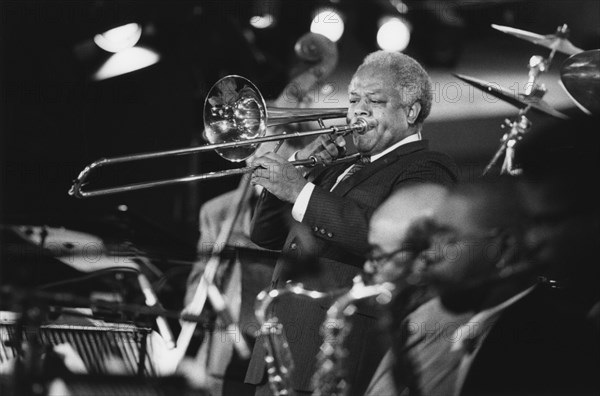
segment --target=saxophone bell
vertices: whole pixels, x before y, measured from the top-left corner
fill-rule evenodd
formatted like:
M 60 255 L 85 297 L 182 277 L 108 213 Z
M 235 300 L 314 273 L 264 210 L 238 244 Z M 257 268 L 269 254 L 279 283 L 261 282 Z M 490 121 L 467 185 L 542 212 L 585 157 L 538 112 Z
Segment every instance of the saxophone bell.
M 295 393 L 292 386 L 291 379 L 294 364 L 282 324 L 278 320 L 276 316 L 268 316 L 268 311 L 271 304 L 282 297 L 290 294 L 307 297 L 314 300 L 332 296 L 330 293 L 326 293 L 304 289 L 302 283 L 288 283 L 283 288 L 271 290 L 262 290 L 257 297 L 255 304 L 255 313 L 260 325 L 260 337 L 266 349 L 266 355 L 265 360 L 267 367 L 267 375 L 271 390 L 274 396 L 294 396 Z

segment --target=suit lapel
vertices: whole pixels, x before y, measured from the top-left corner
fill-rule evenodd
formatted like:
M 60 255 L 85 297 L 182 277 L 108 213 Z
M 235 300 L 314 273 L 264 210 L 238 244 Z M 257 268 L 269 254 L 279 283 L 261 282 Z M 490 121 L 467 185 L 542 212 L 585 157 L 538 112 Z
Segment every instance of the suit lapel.
M 339 184 L 333 191 L 336 195 L 344 196 L 352 189 L 374 174 L 396 161 L 401 157 L 405 156 L 414 152 L 424 150 L 428 148 L 428 142 L 425 140 L 421 140 L 402 145 L 392 152 L 385 155 L 381 158 L 367 165 L 356 173 Z
M 337 179 L 342 173 L 346 169 L 354 162 L 349 160 L 350 161 L 345 161 L 326 167 L 321 165 L 320 169 L 316 169 L 313 173 L 315 176 L 309 177 L 309 181 L 310 181 L 324 189 L 326 189 L 328 192 L 337 180 Z

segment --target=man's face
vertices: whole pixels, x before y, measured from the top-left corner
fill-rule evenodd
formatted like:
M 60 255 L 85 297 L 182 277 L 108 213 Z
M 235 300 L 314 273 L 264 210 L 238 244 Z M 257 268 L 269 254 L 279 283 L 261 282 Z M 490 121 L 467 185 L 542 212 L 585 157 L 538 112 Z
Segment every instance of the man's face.
M 379 124 L 374 128 L 362 134 L 354 132 L 352 136 L 353 142 L 359 152 L 366 155 L 373 155 L 383 151 L 408 135 L 408 127 L 407 116 L 408 108 L 404 106 L 401 100 L 401 93 L 395 88 L 396 84 L 392 75 L 388 70 L 374 67 L 365 67 L 354 75 L 349 87 L 349 106 L 347 117 L 351 124 L 355 122 L 359 116 L 369 120 L 376 120 Z
M 390 217 L 384 217 L 385 213 L 378 213 L 371 219 L 368 237 L 371 250 L 364 267 L 365 272 L 373 274 L 376 283 L 381 283 L 387 281 L 392 281 L 399 276 L 403 269 L 402 261 L 407 258 L 406 252 L 399 251 L 402 246 L 402 240 L 403 234 L 397 222 L 391 221 Z
M 561 277 L 567 275 L 570 271 L 581 272 L 581 266 L 589 263 L 597 245 L 595 225 L 590 213 L 583 212 L 577 213 L 573 207 L 568 205 L 557 198 L 557 193 L 540 183 L 521 183 L 520 188 L 523 195 L 523 202 L 530 221 L 525 234 L 525 243 L 531 260 L 543 266 L 547 275 Z
M 436 212 L 433 217 L 437 230 L 431 238 L 431 246 L 425 254 L 428 264 L 426 268 L 426 278 L 441 297 L 444 304 L 447 308 L 459 312 L 475 309 L 472 304 L 477 303 L 476 299 L 481 298 L 483 290 L 478 282 L 483 281 L 493 273 L 495 264 L 499 260 L 501 253 L 498 241 L 492 237 L 489 229 L 482 228 L 477 225 L 477 204 L 464 197 L 450 196 L 446 201 Z

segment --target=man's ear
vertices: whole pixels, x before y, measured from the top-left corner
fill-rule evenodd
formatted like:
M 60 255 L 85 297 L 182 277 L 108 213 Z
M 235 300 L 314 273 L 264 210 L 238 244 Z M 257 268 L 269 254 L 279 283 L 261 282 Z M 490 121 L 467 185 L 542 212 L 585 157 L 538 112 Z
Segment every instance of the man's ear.
M 410 125 L 413 125 L 416 121 L 420 113 L 421 109 L 421 104 L 418 102 L 414 102 L 409 109 L 409 111 L 407 116 L 407 120 Z
M 519 253 L 519 244 L 517 236 L 514 235 L 509 232 L 503 232 L 498 236 L 499 240 L 499 245 L 501 256 L 496 265 L 497 269 L 502 269 L 508 265 L 514 265 Z

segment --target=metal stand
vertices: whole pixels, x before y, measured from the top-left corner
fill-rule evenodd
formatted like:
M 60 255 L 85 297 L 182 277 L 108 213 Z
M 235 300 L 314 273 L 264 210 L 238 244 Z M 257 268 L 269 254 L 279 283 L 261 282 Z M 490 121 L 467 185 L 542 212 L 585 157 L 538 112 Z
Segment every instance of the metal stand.
M 482 175 L 486 175 L 499 160 L 503 156 L 505 157 L 500 170 L 500 174 L 507 174 L 513 176 L 521 175 L 522 171 L 514 161 L 515 151 L 523 137 L 531 128 L 532 124 L 530 120 L 526 117 L 526 113 L 533 107 L 539 110 L 543 110 L 547 107 L 546 103 L 542 100 L 547 91 L 546 87 L 542 84 L 538 84 L 538 80 L 539 76 L 548 70 L 556 52 L 560 49 L 560 45 L 566 41 L 569 31 L 567 25 L 562 25 L 557 28 L 556 34 L 552 37 L 554 41 L 547 46 L 552 50 L 547 58 L 537 55 L 533 55 L 530 59 L 528 65 L 528 79 L 524 95 L 519 95 L 518 103 L 522 103 L 526 105 L 524 108 L 520 109 L 517 117 L 514 120 L 506 119 L 500 128 L 509 128 L 500 140 L 500 146 L 489 163 L 485 168 Z

